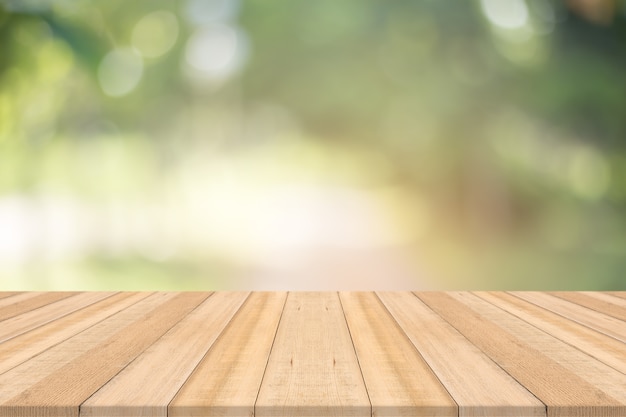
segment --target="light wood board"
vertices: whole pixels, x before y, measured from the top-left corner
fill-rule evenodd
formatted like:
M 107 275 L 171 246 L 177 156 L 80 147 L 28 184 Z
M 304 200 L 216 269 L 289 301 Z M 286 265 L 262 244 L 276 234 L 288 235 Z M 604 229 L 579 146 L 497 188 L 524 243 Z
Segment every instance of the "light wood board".
M 459 416 L 545 416 L 545 406 L 537 398 L 502 369 L 492 360 L 453 327 L 445 321 L 411 293 L 385 293 L 378 294 L 410 339 L 421 353 L 459 405 Z M 483 385 L 484 380 L 490 381 L 490 389 L 486 390 Z
M 345 416 L 618 417 L 626 414 L 626 292 L 478 292 L 158 292 L 154 293 L 0 292 L 0 417 L 96 417 L 165 416 L 185 417 L 230 416 Z
M 373 412 L 376 416 L 458 416 L 458 408 L 442 384 L 374 293 L 341 292 L 340 296 L 371 403 Z

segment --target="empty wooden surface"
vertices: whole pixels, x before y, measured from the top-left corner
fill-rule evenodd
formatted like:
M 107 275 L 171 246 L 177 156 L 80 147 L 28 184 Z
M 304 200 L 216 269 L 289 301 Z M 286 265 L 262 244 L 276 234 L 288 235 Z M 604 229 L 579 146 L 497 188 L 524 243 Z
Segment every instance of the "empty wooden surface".
M 626 292 L 381 292 L 302 292 L 54 293 L 0 292 L 0 417 L 55 416 L 425 416 L 611 417 L 626 416 Z

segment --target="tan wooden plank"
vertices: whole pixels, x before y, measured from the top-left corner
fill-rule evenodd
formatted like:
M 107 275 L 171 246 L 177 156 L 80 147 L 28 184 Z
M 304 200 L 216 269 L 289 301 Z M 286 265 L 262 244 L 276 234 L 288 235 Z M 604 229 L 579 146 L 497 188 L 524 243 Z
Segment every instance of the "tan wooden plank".
M 587 308 L 555 296 L 540 292 L 519 292 L 515 291 L 510 293 L 516 296 L 553 312 L 617 339 L 626 343 L 626 327 L 623 321 L 599 312 Z
M 0 344 L 0 375 L 49 348 L 62 342 L 120 311 L 147 297 L 150 293 L 119 293 L 110 297 L 26 333 Z
M 40 307 L 76 294 L 76 292 L 46 292 L 42 293 L 24 293 L 22 298 L 18 300 L 14 299 L 22 296 L 21 294 L 14 297 L 10 297 L 5 299 L 0 299 L 0 321 L 7 319 Z M 2 305 L 6 301 L 10 302 L 8 304 Z
M 417 293 L 422 300 L 443 317 L 547 405 L 548 416 L 594 416 L 614 416 L 626 414 L 626 380 L 624 375 L 514 316 L 472 294 L 465 292 L 453 292 L 444 294 L 428 293 Z
M 626 295 L 623 297 L 616 296 L 615 293 L 606 292 L 592 291 L 586 291 L 581 293 L 587 294 L 595 298 L 603 300 L 610 303 L 615 304 L 622 307 L 626 307 Z
M 144 350 L 208 297 L 209 293 L 163 293 L 143 300 L 109 319 L 102 326 L 97 325 L 57 346 L 46 351 L 40 355 L 0 376 L 0 414 L 25 417 L 46 415 L 51 417 L 62 416 L 78 416 L 80 405 L 103 385 L 126 366 Z M 140 308 L 147 305 L 151 307 L 146 310 Z M 8 383 L 16 380 L 20 383 Z
M 626 299 L 626 291 L 607 291 L 603 293 L 621 298 Z
M 0 299 L 1 299 L 13 296 L 21 293 L 16 291 L 17 292 L 3 291 L 5 292 L 0 292 Z
M 495 363 L 454 328 L 412 294 L 408 292 L 378 292 L 379 297 L 454 399 L 459 406 L 459 416 L 545 416 L 545 405 Z
M 97 417 L 124 417 L 139 416 L 168 417 L 168 405 L 180 388 L 243 303 L 250 293 L 243 292 L 219 292 L 208 298 L 139 356 L 122 371 L 80 406 L 80 416 Z
M 37 297 L 46 293 L 42 292 L 19 292 L 9 297 L 0 299 L 0 312 L 9 306 L 20 303 L 27 300 Z
M 77 293 L 73 296 L 56 301 L 49 304 L 2 321 L 0 321 L 0 343 L 66 315 L 112 295 L 112 292 L 85 292 L 83 293 Z
M 378 416 L 458 416 L 457 405 L 392 317 L 374 293 L 340 292 L 340 298 L 372 406 L 372 414 Z
M 476 292 L 475 294 L 482 298 L 553 336 L 577 348 L 626 375 L 626 344 L 601 333 L 523 300 L 510 294 L 499 292 Z
M 69 363 L 76 358 L 84 354 L 124 328 L 137 321 L 137 318 L 145 315 L 173 297 L 175 294 L 165 293 L 153 294 L 125 309 L 73 336 L 64 341 L 45 350 L 34 356 L 29 360 L 0 375 L 0 410 L 7 411 L 1 406 L 11 398 L 19 394 Z M 22 338 L 24 335 L 6 342 L 3 346 Z M 55 329 L 59 332 L 63 329 Z
M 286 299 L 286 292 L 262 292 L 251 294 L 244 304 L 181 389 L 169 406 L 168 415 L 174 417 L 201 416 L 205 417 L 222 416 L 254 416 L 254 406 Z
M 626 308 L 608 300 L 596 297 L 592 292 L 549 292 L 548 294 L 552 295 L 599 312 L 603 313 L 621 320 L 626 320 Z
M 289 293 L 270 356 L 255 407 L 255 416 L 370 416 L 371 407 L 337 293 L 325 292 L 312 293 L 294 292 Z
M 588 295 L 599 300 L 618 306 L 622 309 L 626 309 L 626 299 L 604 292 L 591 291 L 589 292 L 582 292 Z
M 472 294 L 453 293 L 452 296 L 464 302 L 484 317 L 488 318 L 501 327 L 505 327 L 515 332 L 517 336 L 523 338 L 534 346 L 537 346 L 537 350 L 554 360 L 570 371 L 616 400 L 621 404 L 619 411 L 626 415 L 626 376 L 582 351 L 535 327 Z
M 545 407 L 521 388 L 534 403 L 530 407 L 499 403 L 511 381 L 520 389 L 522 385 L 548 405 L 549 417 L 613 417 L 626 415 L 626 344 L 619 340 L 626 334 L 626 322 L 595 310 L 626 308 L 624 293 L 577 292 L 593 309 L 563 298 L 543 293 L 456 292 L 446 293 L 396 293 L 252 293 L 246 301 L 217 303 L 218 295 L 165 293 L 118 293 L 88 304 L 89 293 L 72 293 L 56 300 L 39 298 L 47 293 L 17 293 L 0 299 L 0 311 L 12 305 L 23 311 L 0 322 L 0 335 L 31 328 L 0 343 L 0 416 L 77 416 L 83 403 L 82 415 L 170 415 L 175 416 L 250 415 L 418 415 L 427 409 L 415 405 L 429 402 L 428 387 L 433 380 L 459 404 L 459 416 L 543 415 Z M 67 308 L 79 298 L 86 306 L 63 315 L 61 305 Z M 481 361 L 487 361 L 505 379 L 496 381 Z M 456 410 L 453 401 L 450 409 L 431 406 L 429 416 Z

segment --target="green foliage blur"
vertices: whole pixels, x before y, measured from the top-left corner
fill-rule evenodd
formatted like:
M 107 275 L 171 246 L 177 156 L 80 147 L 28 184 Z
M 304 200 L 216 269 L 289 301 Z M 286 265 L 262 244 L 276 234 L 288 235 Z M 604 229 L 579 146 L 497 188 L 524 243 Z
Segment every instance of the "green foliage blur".
M 426 0 L 294 0 L 78 1 L 0 0 L 0 287 L 23 289 L 397 289 L 626 289 L 626 1 L 617 0 L 486 0 L 461 2 Z

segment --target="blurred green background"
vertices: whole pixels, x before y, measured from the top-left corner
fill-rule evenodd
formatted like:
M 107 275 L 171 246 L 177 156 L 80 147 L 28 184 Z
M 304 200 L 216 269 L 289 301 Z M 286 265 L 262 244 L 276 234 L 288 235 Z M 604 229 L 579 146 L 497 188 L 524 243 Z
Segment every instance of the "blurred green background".
M 186 289 L 626 289 L 626 1 L 613 0 L 484 0 L 480 1 L 390 0 L 154 0 L 148 1 L 0 0 L 0 289 Z

